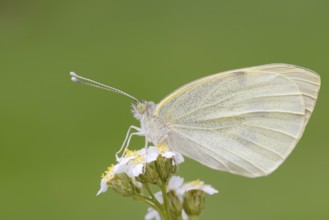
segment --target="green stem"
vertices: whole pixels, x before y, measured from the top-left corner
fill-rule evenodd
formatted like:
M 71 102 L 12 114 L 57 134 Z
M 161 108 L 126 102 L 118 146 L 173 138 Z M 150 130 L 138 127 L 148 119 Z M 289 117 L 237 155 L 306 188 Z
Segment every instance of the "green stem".
M 162 213 L 162 210 L 156 205 L 155 205 L 153 200 L 147 197 L 136 194 L 132 197 L 134 198 L 141 201 L 145 203 L 149 206 L 157 211 L 159 212 L 157 213 Z
M 169 213 L 168 204 L 167 189 L 167 181 L 162 181 L 162 184 L 161 189 L 163 197 L 163 201 L 165 213 L 165 218 L 166 220 L 170 220 Z
M 144 185 L 149 194 L 154 201 L 155 204 L 160 208 L 161 208 L 161 205 L 156 198 L 153 193 L 148 183 L 146 182 L 144 182 Z

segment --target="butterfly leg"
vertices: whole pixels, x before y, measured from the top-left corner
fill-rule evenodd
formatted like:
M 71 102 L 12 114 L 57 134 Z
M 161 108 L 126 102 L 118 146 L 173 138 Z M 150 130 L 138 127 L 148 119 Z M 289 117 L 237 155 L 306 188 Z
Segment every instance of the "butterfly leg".
M 120 158 L 118 156 L 123 150 L 123 155 L 124 153 L 126 148 L 129 146 L 130 140 L 133 135 L 137 135 L 141 136 L 144 135 L 144 134 L 139 127 L 134 126 L 130 126 L 128 130 L 124 141 L 121 147 L 117 153 L 116 154 L 116 158 L 118 162 Z M 135 132 L 131 133 L 131 130 L 134 129 L 138 132 Z
M 142 136 L 146 135 L 142 132 L 134 132 L 130 134 L 126 144 L 124 148 L 123 147 L 123 152 L 121 158 L 125 156 L 126 150 L 128 147 L 130 143 L 130 141 L 132 137 L 132 136 L 136 135 L 138 136 Z M 118 156 L 117 159 L 118 161 Z
M 145 157 L 147 157 L 148 153 L 148 143 L 149 143 L 146 136 L 145 137 L 145 142 L 144 149 L 145 147 L 146 156 Z M 147 161 L 146 163 L 147 159 L 148 158 L 145 158 L 145 160 L 143 170 L 144 175 L 146 171 L 146 169 Z

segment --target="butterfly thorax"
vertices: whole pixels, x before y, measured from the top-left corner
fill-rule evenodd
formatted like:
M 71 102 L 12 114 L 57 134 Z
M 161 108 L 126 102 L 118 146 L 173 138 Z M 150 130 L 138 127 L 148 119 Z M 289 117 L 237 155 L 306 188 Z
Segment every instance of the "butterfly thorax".
M 132 110 L 134 117 L 140 121 L 141 125 L 141 129 L 142 131 L 145 135 L 148 140 L 149 141 L 156 145 L 159 144 L 166 144 L 167 132 L 167 128 L 164 123 L 159 120 L 159 117 L 154 114 L 155 113 L 156 105 L 154 102 L 144 101 L 137 101 L 139 102 L 133 104 L 132 106 Z

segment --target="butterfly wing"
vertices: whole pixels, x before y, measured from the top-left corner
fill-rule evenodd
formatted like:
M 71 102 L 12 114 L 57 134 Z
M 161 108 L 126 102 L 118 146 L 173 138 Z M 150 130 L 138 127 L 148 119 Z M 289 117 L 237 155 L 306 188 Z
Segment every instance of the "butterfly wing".
M 286 64 L 270 64 L 265 65 L 229 71 L 203 78 L 188 84 L 175 91 L 160 102 L 157 106 L 155 113 L 168 128 L 168 143 L 170 147 L 195 160 L 211 168 L 249 177 L 265 176 L 274 171 L 287 157 L 296 145 L 301 136 L 314 108 L 320 86 L 320 77 L 315 73 L 304 68 Z

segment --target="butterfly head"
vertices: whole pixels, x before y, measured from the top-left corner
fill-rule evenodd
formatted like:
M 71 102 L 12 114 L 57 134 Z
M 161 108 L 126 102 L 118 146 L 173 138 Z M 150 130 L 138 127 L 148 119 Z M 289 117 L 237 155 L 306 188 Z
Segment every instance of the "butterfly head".
M 133 114 L 136 119 L 141 120 L 141 118 L 145 115 L 147 115 L 154 111 L 155 105 L 155 103 L 143 100 L 138 100 L 132 104 L 132 110 Z

